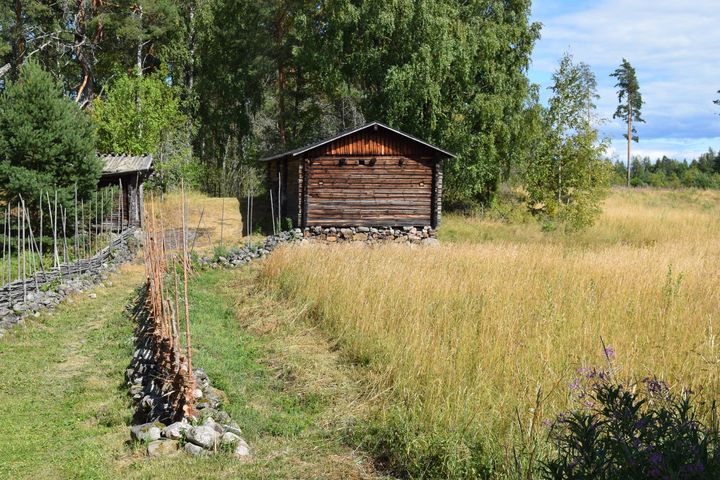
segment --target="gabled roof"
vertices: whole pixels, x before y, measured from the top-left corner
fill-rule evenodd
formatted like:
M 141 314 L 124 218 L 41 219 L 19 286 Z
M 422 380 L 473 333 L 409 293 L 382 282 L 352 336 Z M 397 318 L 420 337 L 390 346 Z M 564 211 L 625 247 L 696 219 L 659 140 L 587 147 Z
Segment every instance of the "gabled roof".
M 103 163 L 102 175 L 108 175 L 149 171 L 152 166 L 153 159 L 152 155 L 143 155 L 105 154 L 97 156 Z
M 332 137 L 289 151 L 260 159 L 259 161 L 269 161 L 287 157 L 291 157 L 298 156 L 322 146 L 348 136 L 367 129 L 379 127 L 404 137 L 412 141 L 416 142 L 445 156 L 451 158 L 457 158 L 453 154 L 408 134 L 392 128 L 380 122 L 374 121 L 367 124 L 338 134 Z

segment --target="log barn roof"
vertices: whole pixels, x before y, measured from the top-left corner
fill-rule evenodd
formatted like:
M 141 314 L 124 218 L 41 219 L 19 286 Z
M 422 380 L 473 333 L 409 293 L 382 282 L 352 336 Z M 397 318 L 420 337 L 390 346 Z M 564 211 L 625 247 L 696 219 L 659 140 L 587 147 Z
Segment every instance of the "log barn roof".
M 138 172 L 146 172 L 150 170 L 152 166 L 153 159 L 152 155 L 136 155 L 114 154 L 104 154 L 98 156 L 103 163 L 102 175 L 113 175 Z
M 322 146 L 348 136 L 371 128 L 375 130 L 379 128 L 392 132 L 405 138 L 411 141 L 422 145 L 440 154 L 449 158 L 457 158 L 452 153 L 430 144 L 413 136 L 398 130 L 392 128 L 380 122 L 375 121 L 365 125 L 340 133 L 332 137 L 301 147 L 285 152 L 263 158 L 259 160 L 265 162 L 279 159 L 287 157 L 293 157 L 298 156 Z

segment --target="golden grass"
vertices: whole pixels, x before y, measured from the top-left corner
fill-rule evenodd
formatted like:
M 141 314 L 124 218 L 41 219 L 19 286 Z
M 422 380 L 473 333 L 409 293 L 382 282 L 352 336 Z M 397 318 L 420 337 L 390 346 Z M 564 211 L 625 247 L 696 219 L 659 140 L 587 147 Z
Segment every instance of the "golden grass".
M 219 244 L 222 235 L 224 244 L 237 243 L 244 235 L 238 200 L 234 197 L 220 198 L 208 197 L 200 192 L 187 192 L 188 218 L 188 228 L 193 229 L 199 228 L 200 232 L 195 247 L 200 250 Z M 159 219 L 161 212 L 163 221 L 166 229 L 181 228 L 182 222 L 181 205 L 181 196 L 179 192 L 171 192 L 162 198 L 158 195 L 146 196 L 146 211 L 152 212 L 153 206 Z
M 544 234 L 534 224 L 515 226 L 447 215 L 441 236 L 445 241 L 439 248 L 410 248 L 401 246 L 288 248 L 276 251 L 265 264 L 266 277 L 289 297 L 311 305 L 319 322 L 356 358 L 367 360 L 378 376 L 379 408 L 389 411 L 401 404 L 405 417 L 422 431 L 464 432 L 502 449 L 518 439 L 516 412 L 526 423 L 531 417 L 538 388 L 547 396 L 536 419 L 549 419 L 568 406 L 568 386 L 581 366 L 605 366 L 600 338 L 617 351 L 617 366 L 623 376 L 641 378 L 649 374 L 664 378 L 676 388 L 686 385 L 715 399 L 720 391 L 720 352 L 715 344 L 720 325 L 720 195 L 716 192 L 632 190 L 616 190 L 608 200 L 598 225 L 578 235 Z

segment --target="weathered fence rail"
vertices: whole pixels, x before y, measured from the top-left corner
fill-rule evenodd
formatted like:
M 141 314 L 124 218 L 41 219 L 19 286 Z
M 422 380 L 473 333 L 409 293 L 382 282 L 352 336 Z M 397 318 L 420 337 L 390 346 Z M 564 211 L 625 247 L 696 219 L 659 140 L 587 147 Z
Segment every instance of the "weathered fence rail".
M 113 256 L 118 249 L 127 245 L 129 238 L 134 235 L 135 229 L 131 228 L 125 230 L 110 240 L 107 246 L 91 257 L 78 260 L 40 271 L 28 278 L 14 281 L 0 287 L 0 308 L 11 309 L 19 303 L 25 303 L 28 299 L 28 294 L 42 290 L 46 290 L 47 286 L 65 279 L 72 278 L 85 274 L 99 271 Z

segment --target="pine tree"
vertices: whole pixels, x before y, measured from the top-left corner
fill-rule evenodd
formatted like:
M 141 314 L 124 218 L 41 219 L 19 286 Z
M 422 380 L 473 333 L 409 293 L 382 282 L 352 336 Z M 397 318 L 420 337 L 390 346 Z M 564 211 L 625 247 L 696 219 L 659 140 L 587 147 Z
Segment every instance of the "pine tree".
M 101 167 L 95 153 L 95 131 L 90 120 L 73 101 L 63 96 L 60 85 L 32 59 L 21 67 L 17 81 L 9 83 L 0 100 L 0 183 L 3 187 L 1 194 L 4 201 L 15 202 L 21 194 L 28 205 L 36 205 L 40 191 L 57 190 L 59 199 L 71 212 L 75 185 L 81 198 L 85 198 L 96 189 Z
M 623 58 L 622 63 L 610 76 L 617 78 L 618 98 L 619 104 L 613 117 L 623 120 L 627 125 L 627 134 L 624 135 L 628 142 L 627 149 L 627 186 L 630 187 L 631 167 L 631 141 L 639 142 L 639 138 L 634 124 L 640 123 L 644 123 L 641 114 L 643 102 L 635 70 L 629 62 Z

